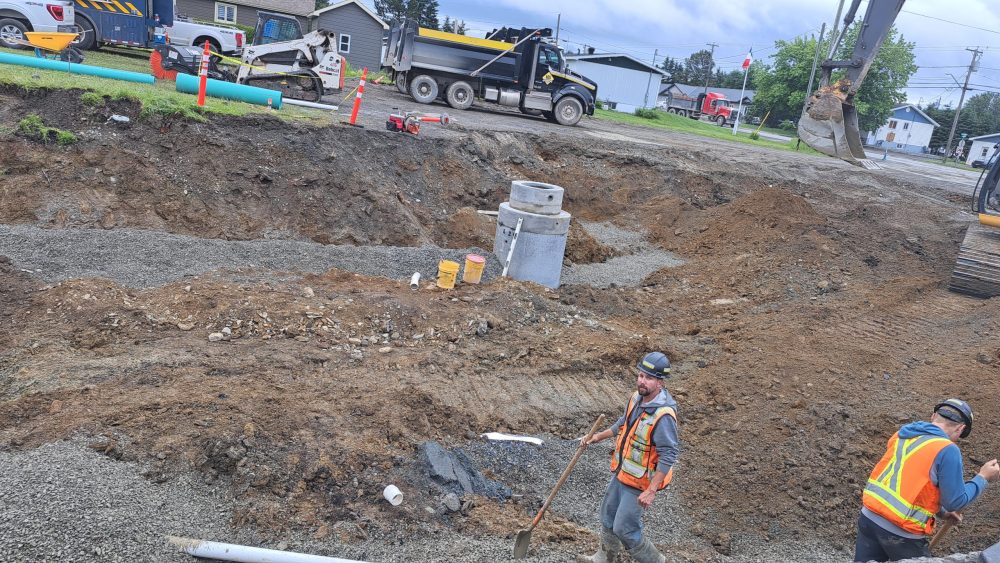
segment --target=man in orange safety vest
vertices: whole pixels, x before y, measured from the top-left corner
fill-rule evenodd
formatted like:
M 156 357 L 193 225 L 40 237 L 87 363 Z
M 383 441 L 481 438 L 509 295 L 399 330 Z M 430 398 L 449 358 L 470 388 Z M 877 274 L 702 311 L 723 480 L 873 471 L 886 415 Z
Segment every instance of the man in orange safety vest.
M 989 483 L 1000 477 L 1000 467 L 996 459 L 986 462 L 971 481 L 963 481 L 963 464 L 960 450 L 954 442 L 970 434 L 974 418 L 971 407 L 961 399 L 949 399 L 936 405 L 930 422 L 914 422 L 905 425 L 889 439 L 886 452 L 873 469 L 863 492 L 863 508 L 859 517 L 854 562 L 897 560 L 929 556 L 929 538 L 933 535 L 936 521 L 943 518 L 956 523 L 961 521 L 960 510 L 979 496 Z
M 592 556 L 578 556 L 577 561 L 585 563 L 609 563 L 615 561 L 623 545 L 637 563 L 664 563 L 665 558 L 642 532 L 642 511 L 651 506 L 657 493 L 670 483 L 679 451 L 677 432 L 677 404 L 663 386 L 663 380 L 670 375 L 670 362 L 666 355 L 657 351 L 644 355 L 635 368 L 637 390 L 631 397 L 622 417 L 608 429 L 593 435 L 587 443 L 592 444 L 616 435 L 615 447 L 611 461 L 611 470 L 614 474 L 607 488 L 600 510 L 602 529 L 598 551 Z

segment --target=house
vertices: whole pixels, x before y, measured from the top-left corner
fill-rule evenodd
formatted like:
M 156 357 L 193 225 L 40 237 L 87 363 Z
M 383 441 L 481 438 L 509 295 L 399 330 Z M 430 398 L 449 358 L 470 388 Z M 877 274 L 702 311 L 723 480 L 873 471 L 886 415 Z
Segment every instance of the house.
M 617 111 L 631 113 L 640 108 L 655 108 L 658 90 L 662 79 L 666 72 L 625 54 L 609 54 L 569 54 L 566 58 L 574 72 L 580 74 L 597 83 L 598 100 L 603 103 L 605 108 Z
M 299 22 L 304 33 L 309 29 L 309 14 L 315 10 L 315 0 L 175 0 L 174 5 L 175 14 L 193 19 L 193 20 L 223 24 L 235 24 L 253 29 L 256 25 L 258 17 L 258 12 L 273 12 L 295 17 Z
M 352 68 L 360 69 L 366 66 L 373 73 L 380 69 L 383 56 L 383 36 L 390 27 L 379 16 L 359 0 L 336 1 L 324 8 L 309 13 L 311 30 L 324 29 L 338 33 L 339 50 Z
M 671 99 L 689 101 L 697 100 L 698 95 L 705 91 L 705 86 L 682 84 L 668 81 L 662 84 L 658 95 L 658 105 L 662 107 L 669 105 Z M 742 104 L 745 112 L 747 107 L 751 105 L 755 94 L 755 90 L 746 90 L 726 88 L 718 88 L 709 86 L 707 91 L 720 93 L 724 95 L 732 107 L 738 107 L 741 103 L 740 98 L 741 90 L 743 94 Z
M 869 132 L 866 141 L 867 145 L 900 152 L 917 153 L 929 153 L 929 145 L 934 128 L 941 126 L 912 103 L 893 108 L 888 121 L 874 132 Z
M 974 161 L 981 160 L 987 163 L 997 150 L 1000 150 L 1000 132 L 992 134 L 974 137 L 968 139 L 971 143 L 966 161 L 970 166 Z

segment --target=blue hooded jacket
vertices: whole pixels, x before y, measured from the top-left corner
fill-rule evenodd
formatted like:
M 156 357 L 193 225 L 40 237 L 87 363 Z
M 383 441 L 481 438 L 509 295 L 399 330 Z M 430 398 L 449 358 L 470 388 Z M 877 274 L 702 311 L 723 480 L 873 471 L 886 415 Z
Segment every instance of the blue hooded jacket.
M 939 488 L 941 509 L 946 512 L 951 512 L 961 510 L 981 494 L 988 484 L 982 476 L 977 475 L 968 482 L 963 479 L 964 469 L 960 449 L 956 444 L 952 443 L 941 450 L 935 459 L 930 471 L 930 481 Z M 906 424 L 899 430 L 900 439 L 907 439 L 923 435 L 930 435 L 948 438 L 945 432 L 931 422 L 922 421 Z M 885 530 L 897 535 L 909 538 L 921 538 L 926 537 L 907 532 L 880 516 L 863 507 L 862 513 Z

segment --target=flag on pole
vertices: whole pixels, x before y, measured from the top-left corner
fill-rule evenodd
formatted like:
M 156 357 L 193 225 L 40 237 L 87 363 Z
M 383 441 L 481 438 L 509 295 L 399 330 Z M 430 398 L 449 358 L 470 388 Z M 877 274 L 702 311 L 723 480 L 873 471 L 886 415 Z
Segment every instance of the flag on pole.
M 752 54 L 752 46 L 748 51 L 748 52 L 742 64 L 742 69 L 745 70 L 751 65 L 753 59 Z

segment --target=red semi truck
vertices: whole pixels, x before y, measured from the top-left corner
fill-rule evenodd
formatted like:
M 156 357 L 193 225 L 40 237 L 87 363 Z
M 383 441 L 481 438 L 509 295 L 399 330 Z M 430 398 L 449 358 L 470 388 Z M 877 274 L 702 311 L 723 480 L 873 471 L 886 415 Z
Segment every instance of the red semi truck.
M 703 119 L 714 122 L 721 126 L 732 126 L 739 109 L 729 106 L 730 102 L 723 94 L 715 92 L 701 93 L 695 98 L 678 96 L 671 94 L 661 108 L 666 110 L 667 112 L 694 119 Z

